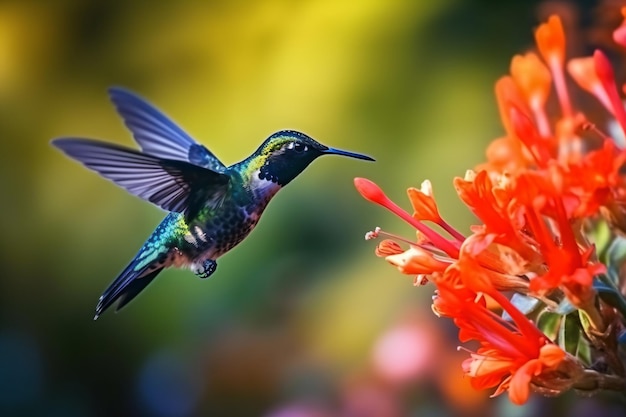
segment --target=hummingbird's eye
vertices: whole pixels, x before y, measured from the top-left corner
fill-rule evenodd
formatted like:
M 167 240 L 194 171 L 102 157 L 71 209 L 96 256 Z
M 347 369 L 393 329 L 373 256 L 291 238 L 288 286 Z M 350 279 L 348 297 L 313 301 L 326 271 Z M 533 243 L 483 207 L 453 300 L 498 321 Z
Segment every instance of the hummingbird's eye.
M 297 152 L 302 152 L 308 150 L 308 147 L 302 143 L 296 142 L 294 143 L 293 144 L 293 150 Z
M 299 153 L 308 151 L 308 146 L 302 143 L 298 142 L 289 142 L 286 148 L 290 150 L 294 151 L 297 153 Z

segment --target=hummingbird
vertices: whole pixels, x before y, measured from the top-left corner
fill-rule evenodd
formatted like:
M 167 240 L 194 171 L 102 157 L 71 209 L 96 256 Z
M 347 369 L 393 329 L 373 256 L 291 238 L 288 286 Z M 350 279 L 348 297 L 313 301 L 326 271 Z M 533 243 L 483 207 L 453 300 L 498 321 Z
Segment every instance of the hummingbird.
M 282 130 L 272 134 L 248 158 L 226 167 L 208 148 L 197 142 L 167 116 L 140 96 L 121 88 L 109 88 L 109 97 L 141 150 L 93 139 L 68 137 L 53 139 L 52 144 L 70 157 L 122 187 L 132 194 L 150 202 L 168 212 L 131 261 L 103 292 L 96 306 L 94 320 L 117 301 L 116 312 L 124 307 L 149 285 L 162 270 L 169 267 L 188 268 L 200 278 L 208 278 L 216 271 L 218 258 L 243 241 L 255 227 L 268 204 L 276 193 L 298 176 L 309 164 L 322 155 L 339 155 L 363 160 L 374 161 L 372 157 L 325 146 L 303 133 L 292 130 Z

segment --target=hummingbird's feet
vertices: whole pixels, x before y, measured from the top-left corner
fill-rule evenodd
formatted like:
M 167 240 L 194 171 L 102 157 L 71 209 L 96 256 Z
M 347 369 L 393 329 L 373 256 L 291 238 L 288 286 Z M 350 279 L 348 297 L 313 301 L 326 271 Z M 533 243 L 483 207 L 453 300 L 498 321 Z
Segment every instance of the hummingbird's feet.
M 196 265 L 193 271 L 199 278 L 203 279 L 207 278 L 214 273 L 217 267 L 217 262 L 210 259 L 206 259 L 200 265 Z

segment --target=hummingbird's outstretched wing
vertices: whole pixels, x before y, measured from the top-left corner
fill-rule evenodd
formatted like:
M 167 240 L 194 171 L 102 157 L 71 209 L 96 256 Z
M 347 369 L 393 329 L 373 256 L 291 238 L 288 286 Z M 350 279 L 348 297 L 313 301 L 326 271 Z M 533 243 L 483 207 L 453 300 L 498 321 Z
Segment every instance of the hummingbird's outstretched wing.
M 53 140 L 52 144 L 71 157 L 132 193 L 168 211 L 183 213 L 188 218 L 193 217 L 204 204 L 218 206 L 228 190 L 230 178 L 227 174 L 220 173 L 183 161 L 160 158 L 114 144 L 94 140 L 77 138 L 61 138 Z
M 117 110 L 136 141 L 145 153 L 162 158 L 184 161 L 222 173 L 227 168 L 216 156 L 205 147 L 194 140 L 175 123 L 141 97 L 122 88 L 114 87 L 109 89 L 109 95 Z

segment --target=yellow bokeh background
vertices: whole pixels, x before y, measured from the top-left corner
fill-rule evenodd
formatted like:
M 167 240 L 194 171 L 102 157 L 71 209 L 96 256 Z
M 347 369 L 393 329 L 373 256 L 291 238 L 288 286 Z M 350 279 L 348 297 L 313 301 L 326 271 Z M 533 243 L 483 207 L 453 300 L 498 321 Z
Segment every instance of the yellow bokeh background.
M 443 216 L 465 234 L 474 220 L 455 196 L 451 180 L 483 161 L 485 145 L 502 133 L 493 94 L 493 82 L 508 69 L 509 57 L 532 47 L 532 29 L 538 22 L 537 2 L 367 0 L 359 2 L 316 0 L 132 2 L 63 1 L 5 1 L 0 3 L 0 191 L 2 196 L 0 290 L 0 415 L 301 416 L 510 415 L 532 415 L 562 409 L 562 403 L 534 398 L 527 408 L 512 408 L 506 398 L 486 401 L 489 393 L 472 391 L 462 375 L 454 326 L 430 314 L 431 286 L 418 287 L 373 255 L 375 242 L 365 242 L 362 235 L 376 226 L 411 239 L 411 228 L 359 197 L 351 182 L 356 175 L 373 179 L 407 210 L 406 188 L 431 179 Z M 373 155 L 376 164 L 330 156 L 319 159 L 275 198 L 252 236 L 221 259 L 211 280 L 201 281 L 188 271 L 168 270 L 119 315 L 109 311 L 95 323 L 91 319 L 99 294 L 132 257 L 165 213 L 93 174 L 48 145 L 52 138 L 66 136 L 89 137 L 135 146 L 107 98 L 106 88 L 114 85 L 127 87 L 150 100 L 228 165 L 247 157 L 269 134 L 285 128 L 303 131 L 326 145 Z M 396 328 L 407 329 L 408 343 L 393 343 Z M 373 360 L 378 346 L 396 353 Z M 414 360 L 414 367 L 393 367 Z

